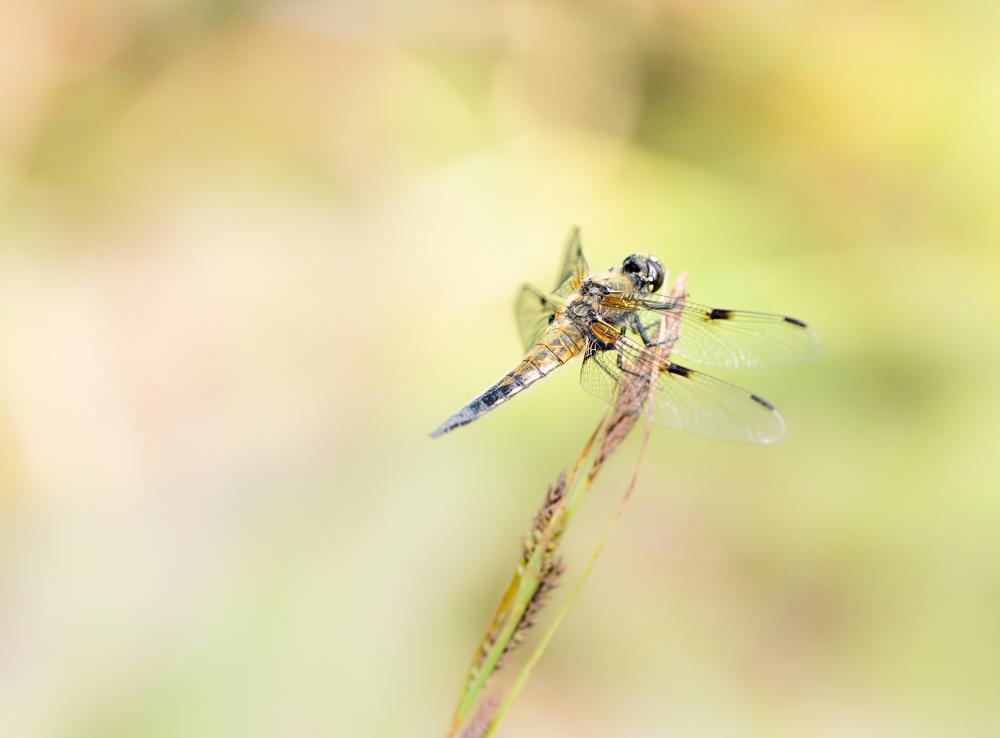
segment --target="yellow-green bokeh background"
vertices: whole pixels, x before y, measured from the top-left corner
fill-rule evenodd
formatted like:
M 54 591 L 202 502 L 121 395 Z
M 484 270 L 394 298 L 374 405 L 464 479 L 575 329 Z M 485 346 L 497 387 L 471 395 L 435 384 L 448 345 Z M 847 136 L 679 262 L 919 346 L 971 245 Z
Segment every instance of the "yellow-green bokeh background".
M 580 223 L 591 265 L 604 269 L 634 251 L 654 253 L 688 280 L 698 301 L 793 314 L 814 323 L 826 343 L 822 361 L 790 371 L 719 373 L 772 399 L 786 415 L 788 439 L 774 448 L 737 447 L 660 430 L 652 437 L 636 495 L 598 568 L 500 733 L 509 736 L 992 736 L 1000 734 L 1000 349 L 1000 4 L 982 1 L 838 2 L 463 2 L 5 1 L 0 6 L 0 730 L 4 736 L 129 737 L 441 736 L 471 649 L 507 577 L 544 486 L 577 451 L 600 412 L 569 369 L 484 421 L 433 443 L 425 434 L 518 358 L 511 299 L 522 280 L 549 286 L 569 224 Z M 568 545 L 582 548 L 628 475 L 634 439 L 605 473 Z

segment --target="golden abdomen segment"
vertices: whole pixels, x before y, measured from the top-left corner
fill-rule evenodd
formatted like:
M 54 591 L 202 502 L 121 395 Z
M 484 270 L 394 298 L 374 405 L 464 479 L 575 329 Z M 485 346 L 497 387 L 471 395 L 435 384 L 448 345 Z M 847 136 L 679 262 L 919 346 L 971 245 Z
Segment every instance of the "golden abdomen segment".
M 559 321 L 553 325 L 527 353 L 524 358 L 492 386 L 456 413 L 432 433 L 431 437 L 438 437 L 458 427 L 472 422 L 502 404 L 554 370 L 565 364 L 584 350 L 587 342 L 579 328 L 574 323 Z

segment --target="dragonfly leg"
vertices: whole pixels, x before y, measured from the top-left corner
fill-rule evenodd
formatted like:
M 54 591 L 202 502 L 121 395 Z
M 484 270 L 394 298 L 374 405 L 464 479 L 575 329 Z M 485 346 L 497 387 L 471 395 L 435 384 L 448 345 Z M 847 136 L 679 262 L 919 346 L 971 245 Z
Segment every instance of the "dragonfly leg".
M 661 346 L 671 342 L 672 339 L 666 339 L 659 341 L 652 341 L 648 335 L 640 320 L 638 315 L 633 315 L 632 320 L 633 328 L 640 336 L 646 347 L 652 347 Z
M 618 369 L 624 373 L 629 374 L 643 380 L 648 382 L 649 378 L 647 375 L 640 372 L 633 371 L 624 364 L 624 354 L 620 351 L 616 351 L 616 362 Z

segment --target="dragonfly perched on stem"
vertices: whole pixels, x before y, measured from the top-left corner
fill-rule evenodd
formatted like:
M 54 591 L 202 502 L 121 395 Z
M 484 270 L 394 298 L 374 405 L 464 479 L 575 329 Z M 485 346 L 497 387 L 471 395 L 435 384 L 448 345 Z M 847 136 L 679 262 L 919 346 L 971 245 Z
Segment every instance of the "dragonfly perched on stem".
M 550 295 L 524 284 L 516 300 L 516 317 L 526 355 L 494 384 L 454 414 L 431 434 L 435 438 L 484 416 L 579 355 L 583 356 L 580 381 L 585 390 L 608 403 L 614 402 L 624 374 L 649 374 L 646 367 L 658 342 L 654 332 L 665 313 L 678 320 L 679 330 L 670 337 L 669 357 L 655 367 L 654 422 L 707 437 L 767 444 L 782 438 L 785 423 L 772 404 L 760 396 L 673 361 L 673 357 L 700 364 L 727 368 L 785 366 L 815 358 L 821 349 L 818 335 L 801 320 L 778 314 L 717 308 L 659 293 L 664 281 L 664 269 L 656 257 L 632 254 L 618 267 L 592 275 L 582 250 L 579 228 L 573 228 L 567 241 L 560 274 Z

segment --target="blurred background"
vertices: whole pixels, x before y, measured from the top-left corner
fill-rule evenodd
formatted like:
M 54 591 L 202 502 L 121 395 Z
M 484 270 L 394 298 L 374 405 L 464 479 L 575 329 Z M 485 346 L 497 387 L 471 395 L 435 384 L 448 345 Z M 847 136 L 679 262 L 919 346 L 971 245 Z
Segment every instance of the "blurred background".
M 775 401 L 790 427 L 783 444 L 755 449 L 659 430 L 652 436 L 636 494 L 596 571 L 499 734 L 515 736 L 994 736 L 1000 734 L 1000 385 L 1000 173 L 1000 4 L 972 0 L 888 2 L 604 2 L 117 0 L 18 2 L 0 2 L 0 578 L 0 733 L 14 737 L 442 736 L 471 652 L 517 557 L 519 543 L 549 482 L 574 457 L 602 411 L 568 369 L 480 423 L 433 442 L 425 435 L 519 358 L 511 302 L 523 280 L 550 287 L 570 224 L 580 223 L 591 267 L 602 270 L 634 251 L 657 254 L 703 303 L 795 314 L 816 326 L 826 347 L 819 363 L 783 371 L 716 372 Z M 586 549 L 607 508 L 623 490 L 638 443 L 633 438 L 604 473 L 566 544 Z

